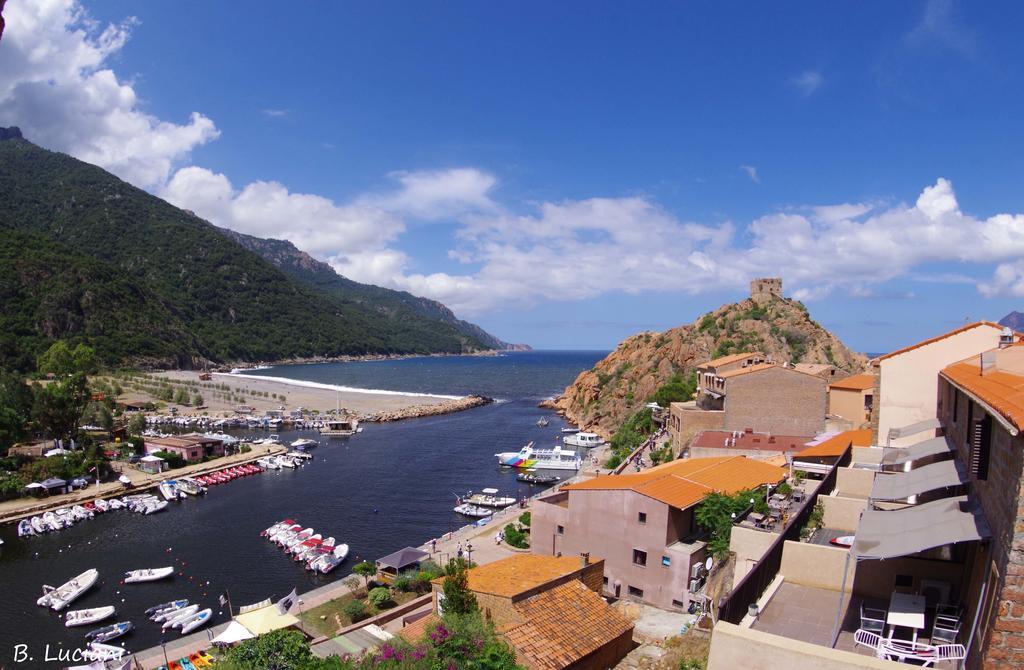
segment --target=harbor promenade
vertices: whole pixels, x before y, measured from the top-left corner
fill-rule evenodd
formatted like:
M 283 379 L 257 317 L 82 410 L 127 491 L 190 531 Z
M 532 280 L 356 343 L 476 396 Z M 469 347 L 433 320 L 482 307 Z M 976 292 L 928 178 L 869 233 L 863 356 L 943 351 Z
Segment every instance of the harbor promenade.
M 20 498 L 0 503 L 0 523 L 15 523 L 24 518 L 38 515 L 50 510 L 77 505 L 100 499 L 125 496 L 154 488 L 164 480 L 199 475 L 251 462 L 269 455 L 279 455 L 287 452 L 288 448 L 283 445 L 254 445 L 249 452 L 239 453 L 209 461 L 166 471 L 158 475 L 148 474 L 119 462 L 112 463 L 115 474 L 128 476 L 132 483 L 128 490 L 117 480 L 87 487 L 70 493 L 38 498 Z

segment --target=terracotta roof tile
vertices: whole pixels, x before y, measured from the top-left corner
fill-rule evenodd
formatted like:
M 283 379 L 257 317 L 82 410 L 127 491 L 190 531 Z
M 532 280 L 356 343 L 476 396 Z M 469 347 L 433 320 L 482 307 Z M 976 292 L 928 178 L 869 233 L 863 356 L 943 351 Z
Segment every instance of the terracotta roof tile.
M 743 360 L 743 359 L 757 356 L 764 358 L 764 354 L 760 352 L 743 352 L 720 357 L 709 361 L 698 366 L 699 367 L 715 367 Z
M 504 634 L 516 651 L 517 657 L 529 667 L 539 670 L 562 670 L 611 642 L 632 629 L 633 625 L 599 596 L 578 581 L 572 581 L 524 600 L 514 605 L 522 621 L 520 625 L 507 629 Z
M 782 367 L 772 363 L 760 363 L 737 369 L 724 372 L 718 374 L 718 377 L 725 379 L 760 371 L 776 367 Z
M 797 453 L 795 457 L 841 457 L 849 446 L 870 446 L 872 441 L 872 429 L 858 429 L 843 432 L 824 440 Z
M 699 432 L 690 445 L 690 449 L 721 449 L 725 454 L 730 449 L 766 451 L 797 451 L 803 449 L 812 438 L 808 436 L 775 435 L 759 432 L 740 432 L 737 438 L 733 438 L 737 431 L 706 430 Z M 736 439 L 735 445 L 724 446 L 727 439 Z
M 771 483 L 776 483 L 786 477 L 785 469 L 761 461 L 739 456 L 718 457 L 677 460 L 651 468 L 641 473 L 603 476 L 564 486 L 561 490 L 631 490 L 679 509 L 685 509 L 700 502 L 706 494 L 712 491 L 731 493 Z
M 941 340 L 981 326 L 987 326 L 1002 331 L 1003 326 L 990 321 L 981 321 L 966 325 L 935 337 L 927 339 L 878 357 L 874 360 L 881 361 L 933 343 Z
M 975 357 L 949 366 L 941 371 L 941 375 L 963 390 L 975 396 L 996 411 L 1019 431 L 1024 429 L 1024 376 L 1005 371 L 995 370 L 981 375 L 980 356 Z
M 511 597 L 530 590 L 556 579 L 569 575 L 580 570 L 580 558 L 576 555 L 559 557 L 533 554 L 520 554 L 475 567 L 467 571 L 468 587 L 472 591 L 506 597 Z M 443 577 L 433 580 L 433 584 L 443 584 Z M 600 559 L 591 558 L 592 563 Z
M 398 631 L 398 635 L 407 641 L 413 643 L 417 642 L 424 637 L 427 631 L 432 629 L 432 627 L 441 622 L 440 618 L 432 612 L 425 616 L 409 624 Z
M 829 389 L 833 388 L 847 390 L 854 390 L 861 391 L 871 389 L 875 387 L 877 383 L 877 376 L 867 373 L 861 373 L 829 384 Z

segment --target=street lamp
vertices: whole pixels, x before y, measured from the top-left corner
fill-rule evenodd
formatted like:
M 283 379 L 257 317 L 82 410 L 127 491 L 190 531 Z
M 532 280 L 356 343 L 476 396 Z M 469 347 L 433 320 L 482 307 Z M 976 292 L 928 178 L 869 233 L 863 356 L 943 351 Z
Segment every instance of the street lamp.
M 472 567 L 472 555 L 473 547 L 471 542 L 467 542 L 466 548 L 469 567 Z

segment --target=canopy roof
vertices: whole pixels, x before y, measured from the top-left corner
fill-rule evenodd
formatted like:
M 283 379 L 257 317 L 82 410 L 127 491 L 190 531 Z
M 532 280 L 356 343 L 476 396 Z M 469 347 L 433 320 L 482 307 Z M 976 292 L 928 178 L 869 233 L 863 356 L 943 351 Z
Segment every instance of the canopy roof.
M 62 487 L 67 485 L 67 482 L 65 480 L 57 478 L 49 478 L 41 482 L 41 486 L 48 489 L 53 488 L 57 488 Z
M 979 507 L 965 496 L 959 496 L 892 511 L 867 510 L 863 513 L 851 552 L 859 559 L 884 559 L 910 555 L 937 547 L 958 542 L 975 541 L 991 537 L 991 532 L 984 516 Z
M 888 433 L 889 439 L 897 439 L 910 436 L 928 430 L 932 430 L 942 427 L 941 422 L 936 418 L 930 418 L 915 423 L 896 428 L 891 428 Z
M 955 448 L 946 437 L 934 437 L 904 448 L 889 448 L 883 454 L 880 465 L 897 465 L 922 459 L 926 457 L 951 453 Z
M 233 644 L 248 639 L 254 638 L 256 636 L 244 626 L 236 621 L 231 621 L 223 631 L 210 641 L 215 644 Z
M 407 547 L 381 558 L 376 561 L 377 567 L 388 567 L 399 570 L 420 562 L 429 557 L 430 553 L 411 547 Z
M 950 459 L 931 464 L 905 472 L 893 473 L 879 473 L 875 476 L 870 498 L 874 500 L 887 501 L 901 500 L 930 491 L 965 484 L 968 479 L 966 470 L 960 462 L 954 459 Z
M 243 626 L 257 636 L 275 630 L 295 626 L 299 620 L 291 614 L 282 614 L 276 606 L 272 604 L 262 608 L 237 615 L 235 621 Z
M 140 460 L 142 462 L 162 462 L 165 460 L 160 457 L 152 455 L 143 456 Z

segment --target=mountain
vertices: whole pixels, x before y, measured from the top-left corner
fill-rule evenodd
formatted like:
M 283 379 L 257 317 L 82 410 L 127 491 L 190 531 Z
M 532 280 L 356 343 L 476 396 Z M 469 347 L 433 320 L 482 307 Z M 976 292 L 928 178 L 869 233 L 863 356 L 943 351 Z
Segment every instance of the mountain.
M 744 351 L 761 351 L 777 361 L 831 364 L 848 373 L 859 372 L 866 368 L 867 358 L 850 350 L 837 338 L 810 318 L 805 306 L 798 301 L 785 298 L 780 295 L 769 295 L 757 303 L 751 298 L 721 307 L 702 316 L 693 323 L 659 333 L 646 332 L 628 338 L 590 370 L 582 372 L 554 403 L 576 425 L 610 436 L 616 431 L 627 417 L 645 404 L 656 390 L 677 374 L 688 375 L 696 366 L 714 358 Z
M 437 301 L 415 296 L 409 293 L 356 282 L 338 274 L 329 264 L 316 260 L 286 240 L 262 239 L 226 229 L 218 229 L 226 236 L 270 262 L 293 278 L 324 294 L 343 301 L 363 306 L 396 324 L 402 323 L 411 318 L 446 324 L 465 337 L 480 342 L 487 348 L 500 350 L 508 348 L 509 344 L 493 336 L 474 324 L 458 319 L 449 308 Z
M 1008 314 L 998 321 L 999 325 L 1005 326 L 1019 332 L 1024 328 L 1024 313 L 1013 311 Z
M 88 341 L 106 364 L 128 363 L 167 366 L 196 366 L 210 362 L 251 361 L 366 354 L 465 353 L 492 347 L 448 311 L 443 318 L 430 318 L 430 309 L 400 311 L 397 305 L 376 305 L 372 287 L 364 287 L 361 297 L 346 296 L 302 282 L 200 218 L 124 182 L 100 168 L 31 144 L 13 127 L 0 130 L 0 330 L 0 366 L 25 368 L 55 337 Z

